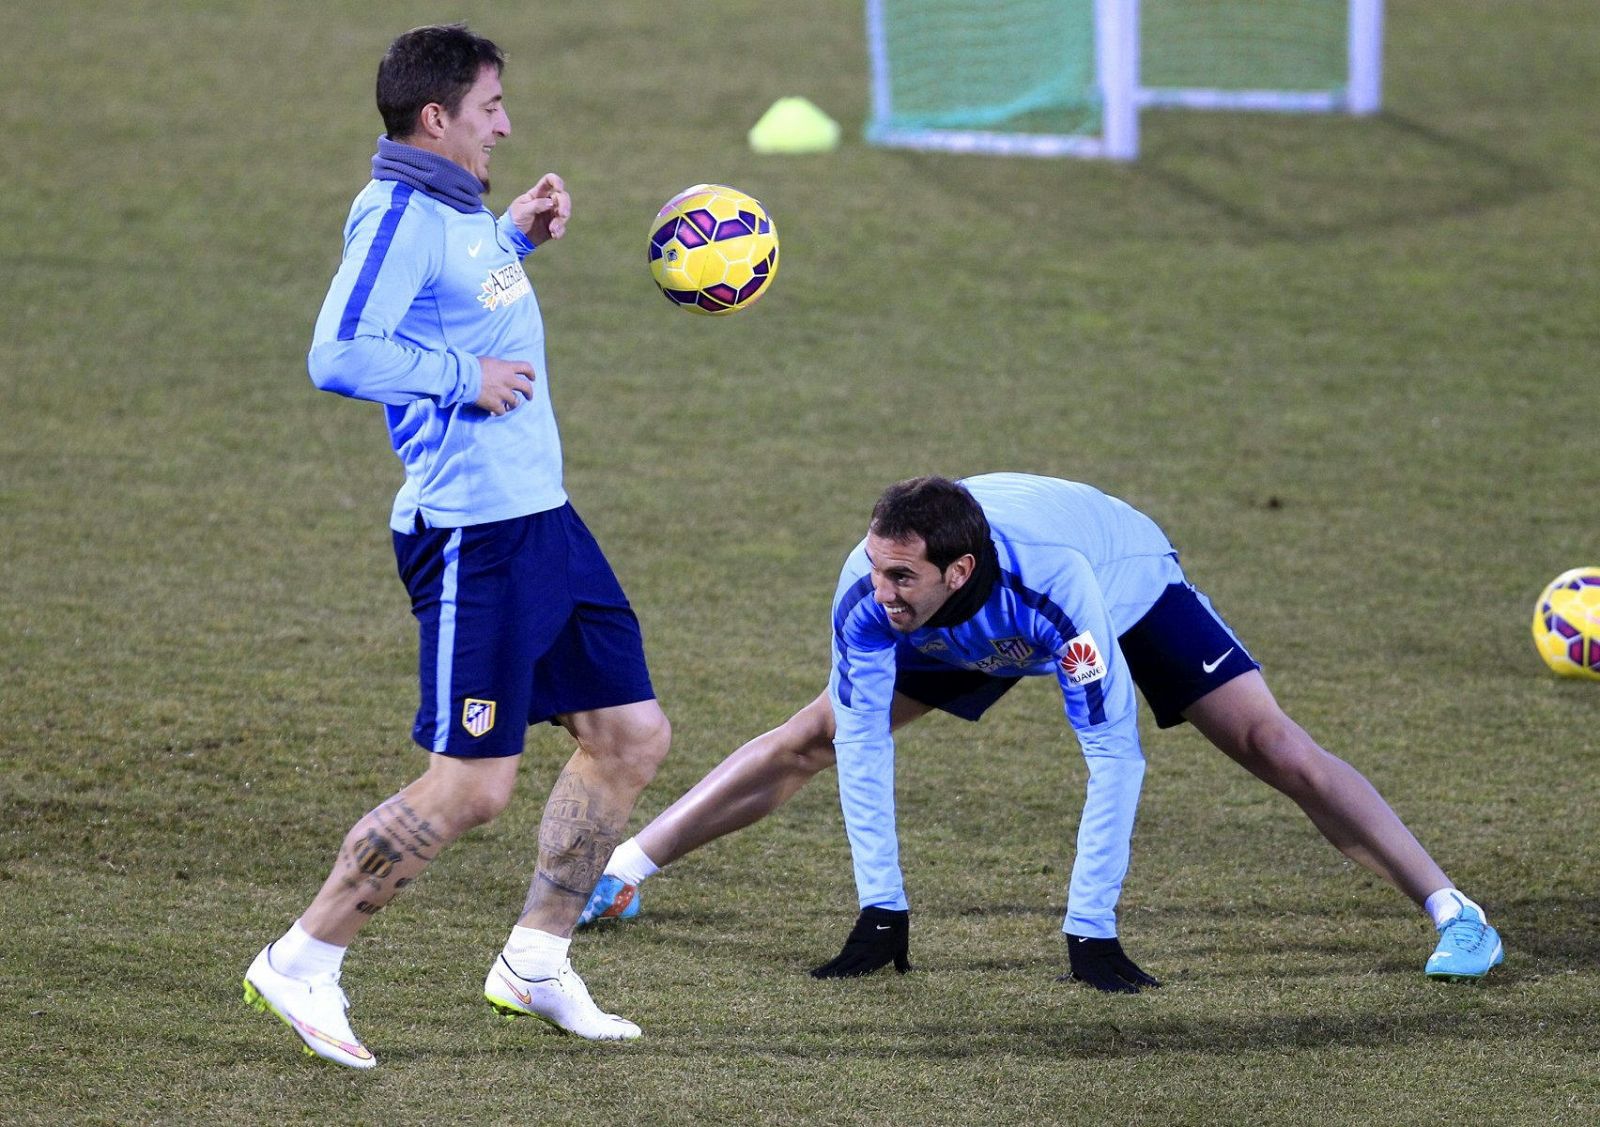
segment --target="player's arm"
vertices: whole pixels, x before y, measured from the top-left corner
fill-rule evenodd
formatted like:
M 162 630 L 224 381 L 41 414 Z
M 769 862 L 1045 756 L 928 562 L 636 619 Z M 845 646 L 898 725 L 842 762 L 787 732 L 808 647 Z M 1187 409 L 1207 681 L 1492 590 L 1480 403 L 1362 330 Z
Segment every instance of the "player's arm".
M 1067 717 L 1081 746 L 1089 772 L 1063 928 L 1068 940 L 1071 970 L 1068 976 L 1108 992 L 1137 992 L 1140 987 L 1160 984 L 1124 955 L 1117 934 L 1116 907 L 1131 859 L 1131 839 L 1145 771 L 1138 735 L 1135 690 L 1098 585 L 1087 562 L 1075 554 L 1057 575 L 1053 600 L 1067 611 L 1067 628 L 1076 632 L 1059 638 L 1057 674 Z
M 371 207 L 355 217 L 347 234 L 345 254 L 319 312 L 308 360 L 309 375 L 318 388 L 347 396 L 401 407 L 419 399 L 433 399 L 445 407 L 477 401 L 483 389 L 482 369 L 477 356 L 455 347 L 429 351 L 397 340 L 397 327 L 442 265 L 440 238 L 419 208 Z
M 829 687 L 836 723 L 835 739 L 841 806 L 851 850 L 859 906 L 906 910 L 908 906 L 899 859 L 894 792 L 895 757 L 889 717 L 894 683 L 893 648 L 866 654 L 847 654 L 849 685 L 841 684 L 845 676 L 836 660 Z
M 1080 733 L 1089 773 L 1068 897 L 1068 913 L 1062 928 L 1068 943 L 1069 979 L 1081 981 L 1103 991 L 1136 993 L 1141 986 L 1159 986 L 1160 982 L 1142 970 L 1124 953 L 1117 935 L 1115 909 L 1130 862 L 1132 830 L 1144 773 L 1143 758 L 1131 758 L 1119 751 L 1101 754 L 1102 745 Z
M 835 744 L 842 811 L 850 844 L 860 913 L 838 956 L 810 972 L 818 978 L 851 977 L 867 974 L 891 962 L 902 972 L 909 970 L 908 951 L 909 912 L 899 860 L 894 799 L 894 751 L 890 721 L 895 678 L 894 641 L 886 624 L 875 621 L 870 582 L 851 578 L 849 563 L 836 600 L 829 692 L 836 723 Z

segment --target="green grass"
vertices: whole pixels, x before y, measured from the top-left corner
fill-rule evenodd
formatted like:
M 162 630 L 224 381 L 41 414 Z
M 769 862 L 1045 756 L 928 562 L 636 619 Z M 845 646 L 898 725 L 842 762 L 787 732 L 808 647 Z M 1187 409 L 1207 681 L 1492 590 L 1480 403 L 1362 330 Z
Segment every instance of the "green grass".
M 1600 863 L 1600 691 L 1546 675 L 1526 637 L 1533 596 L 1560 569 L 1600 561 L 1595 474 L 1600 18 L 1588 0 L 1392 2 L 1384 115 L 1369 121 L 1153 113 L 1135 167 L 869 151 L 857 141 L 867 93 L 859 5 L 851 0 L 540 6 L 136 2 L 8 6 L 0 16 L 6 150 L 0 205 L 0 1120 L 21 1123 L 649 1123 L 1588 1124 L 1600 1117 Z M 1298 720 L 1372 778 L 1459 883 L 1486 903 L 1507 940 L 1508 963 L 1476 990 L 1425 983 L 1429 928 L 1395 893 L 1342 861 L 1294 811 L 1185 730 L 1147 733 L 1150 768 L 1122 917 L 1129 951 L 1168 985 L 1130 999 L 1060 985 L 1059 914 L 1085 772 L 1049 685 L 1026 684 L 979 727 L 934 718 L 901 740 L 902 836 L 915 916 L 912 976 L 822 985 L 802 971 L 834 951 L 855 911 L 847 851 L 831 780 L 651 882 L 639 921 L 577 940 L 575 958 L 602 1002 L 645 1025 L 642 1043 L 605 1048 L 496 1021 L 476 994 L 521 900 L 542 796 L 566 751 L 554 732 L 533 733 L 520 798 L 504 818 L 460 843 L 358 942 L 346 970 L 357 1024 L 384 1064 L 363 1076 L 301 1059 L 286 1032 L 239 1003 L 242 969 L 308 902 L 348 824 L 423 765 L 408 739 L 415 641 L 383 526 L 398 474 L 376 409 L 314 392 L 303 354 L 379 124 L 370 96 L 375 59 L 399 29 L 458 14 L 506 45 L 513 138 L 496 154 L 494 205 L 549 168 L 564 173 L 577 204 L 570 236 L 529 263 L 546 315 L 572 495 L 613 559 L 639 611 L 676 746 L 634 825 L 820 688 L 835 571 L 884 483 L 914 473 L 1024 469 L 1094 481 L 1160 518 Z M 678 314 L 654 293 L 643 263 L 648 218 L 671 193 L 703 179 L 735 183 L 767 202 L 783 235 L 783 272 L 755 311 L 716 321 Z M 846 126 L 838 153 L 793 159 L 751 155 L 742 134 L 775 98 L 805 94 Z

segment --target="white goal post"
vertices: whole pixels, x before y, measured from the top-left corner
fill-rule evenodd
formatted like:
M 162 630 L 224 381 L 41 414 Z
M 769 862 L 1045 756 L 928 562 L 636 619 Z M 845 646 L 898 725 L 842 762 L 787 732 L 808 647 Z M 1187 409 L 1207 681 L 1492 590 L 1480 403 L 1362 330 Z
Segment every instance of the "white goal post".
M 1149 108 L 1371 115 L 1381 108 L 1383 0 L 1295 0 L 1277 5 L 1288 12 L 1314 8 L 1330 28 L 1342 18 L 1342 59 L 1336 60 L 1337 75 L 1318 74 L 1293 88 L 1256 85 L 1237 74 L 1200 75 L 1200 82 L 1145 86 L 1142 63 L 1157 49 L 1161 60 L 1183 59 L 1188 44 L 1151 41 L 1165 29 L 1144 26 L 1140 0 L 866 0 L 867 39 L 871 71 L 871 110 L 866 129 L 867 141 L 884 146 L 1004 155 L 1069 156 L 1131 160 L 1139 155 L 1139 113 Z M 1254 50 L 1272 52 L 1299 29 L 1275 24 L 1272 3 L 1258 3 L 1262 36 Z M 1180 9 L 1169 0 L 1165 9 L 1191 21 L 1205 16 L 1203 3 Z M 1327 40 L 1326 27 L 1311 29 Z M 1050 118 L 1068 118 L 1064 127 Z

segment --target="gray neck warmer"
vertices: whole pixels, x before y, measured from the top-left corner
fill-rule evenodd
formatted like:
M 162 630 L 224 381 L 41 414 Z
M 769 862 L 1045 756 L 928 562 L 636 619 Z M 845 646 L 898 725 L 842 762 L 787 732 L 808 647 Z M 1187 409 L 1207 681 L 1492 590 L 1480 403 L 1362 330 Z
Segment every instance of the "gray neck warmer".
M 392 140 L 384 135 L 377 140 L 377 151 L 372 160 L 373 179 L 399 181 L 437 198 L 459 212 L 469 214 L 483 209 L 482 195 L 484 186 L 477 177 L 458 164 L 432 152 Z

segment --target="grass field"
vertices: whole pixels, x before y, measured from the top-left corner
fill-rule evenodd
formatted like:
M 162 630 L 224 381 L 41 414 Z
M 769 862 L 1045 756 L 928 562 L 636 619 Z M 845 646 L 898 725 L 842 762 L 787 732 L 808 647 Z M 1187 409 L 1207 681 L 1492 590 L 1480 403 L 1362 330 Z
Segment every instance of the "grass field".
M 19 1123 L 578 1123 L 1589 1124 L 1600 1120 L 1600 686 L 1557 681 L 1533 655 L 1527 624 L 1535 594 L 1560 569 L 1600 560 L 1595 396 L 1600 310 L 1600 9 L 1590 0 L 1392 0 L 1383 116 L 1368 121 L 1152 113 L 1137 166 L 911 155 L 862 147 L 866 68 L 857 0 L 565 5 L 69 0 L 0 10 L 5 146 L 0 207 L 0 1121 Z M 1027 683 L 979 727 L 934 718 L 900 741 L 901 830 L 914 914 L 912 975 L 817 984 L 803 970 L 833 953 L 855 913 L 849 859 L 831 777 L 760 826 L 715 844 L 648 884 L 640 920 L 575 941 L 574 958 L 601 1001 L 646 1027 L 639 1044 L 606 1048 L 494 1020 L 478 992 L 521 901 L 541 802 L 566 749 L 551 731 L 532 734 L 520 798 L 503 819 L 460 842 L 353 947 L 344 979 L 380 1069 L 360 1076 L 300 1057 L 288 1032 L 240 1004 L 243 968 L 306 905 L 348 824 L 423 766 L 408 738 L 415 642 L 384 525 L 398 473 L 377 408 L 315 392 L 303 354 L 380 124 L 370 98 L 376 57 L 408 25 L 459 16 L 506 46 L 513 136 L 495 155 L 495 208 L 549 168 L 564 173 L 577 205 L 568 239 L 534 256 L 572 493 L 638 607 L 676 748 L 634 817 L 637 828 L 742 741 L 777 722 L 821 687 L 836 569 L 882 485 L 913 473 L 1023 469 L 1092 481 L 1156 515 L 1301 723 L 1366 773 L 1505 934 L 1508 962 L 1479 988 L 1433 986 L 1420 974 L 1432 931 L 1399 895 L 1341 860 L 1296 812 L 1185 730 L 1146 733 L 1150 766 L 1121 923 L 1127 949 L 1167 986 L 1132 998 L 1063 985 L 1059 920 L 1085 770 L 1049 685 Z M 729 320 L 686 317 L 654 293 L 643 260 L 649 217 L 682 186 L 729 181 L 764 199 L 784 236 L 782 273 L 757 309 Z M 803 93 L 843 122 L 847 143 L 827 157 L 757 157 L 742 134 L 776 97 Z

